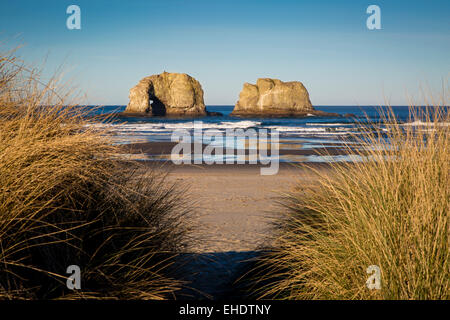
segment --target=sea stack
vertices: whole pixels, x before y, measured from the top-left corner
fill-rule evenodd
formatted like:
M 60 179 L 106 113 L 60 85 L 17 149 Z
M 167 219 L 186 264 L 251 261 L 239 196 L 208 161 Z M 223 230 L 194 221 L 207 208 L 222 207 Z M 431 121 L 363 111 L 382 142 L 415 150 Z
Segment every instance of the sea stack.
M 239 96 L 239 100 L 236 105 L 231 115 L 237 116 L 274 117 L 302 117 L 310 115 L 324 115 L 325 113 L 314 109 L 309 98 L 308 91 L 300 81 L 284 82 L 278 79 L 262 78 L 257 80 L 256 84 L 245 83 Z
M 203 97 L 203 91 L 199 82 L 191 76 L 181 73 L 173 73 L 163 72 L 162 74 L 149 76 L 141 79 L 137 85 L 130 90 L 129 98 L 129 102 L 124 113 L 133 113 L 151 116 L 204 116 L 207 114 Z

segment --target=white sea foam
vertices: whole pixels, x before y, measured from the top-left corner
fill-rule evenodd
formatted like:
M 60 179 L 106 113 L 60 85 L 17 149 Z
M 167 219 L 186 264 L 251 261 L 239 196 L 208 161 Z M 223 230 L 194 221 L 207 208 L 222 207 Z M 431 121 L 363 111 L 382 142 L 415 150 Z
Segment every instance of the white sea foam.
M 275 130 L 282 132 L 326 132 L 326 128 L 321 128 L 317 127 L 311 128 L 300 127 L 284 126 L 265 126 L 264 128 L 268 129 Z
M 121 132 L 128 131 L 151 132 L 161 132 L 165 131 L 170 132 L 177 129 L 185 129 L 189 130 L 195 128 L 195 123 L 192 121 L 188 122 L 176 123 L 140 123 L 108 124 L 104 124 L 100 123 L 88 125 L 100 128 L 107 128 L 116 131 Z M 261 124 L 261 122 L 251 121 L 239 121 L 235 122 L 229 121 L 223 121 L 225 122 L 213 123 L 202 122 L 201 128 L 206 129 L 235 129 L 240 128 L 244 129 L 257 126 Z
M 425 122 L 418 120 L 415 121 L 403 124 L 403 126 L 436 126 L 434 125 L 441 126 L 449 126 L 450 124 L 450 123 L 446 122 L 436 122 L 438 123 L 430 122 Z
M 306 123 L 307 126 L 338 126 L 353 125 L 352 123 Z
M 350 131 L 340 132 L 328 132 L 324 131 L 326 132 L 284 132 L 283 134 L 287 135 L 291 135 L 293 136 L 297 135 L 302 136 L 338 136 L 350 134 Z M 358 134 L 356 132 L 352 134 Z
M 286 135 L 316 135 L 320 136 L 327 135 L 344 135 L 351 132 L 353 128 L 342 127 L 343 123 L 339 124 L 325 124 L 317 123 L 314 127 L 312 123 L 307 123 L 308 126 L 282 126 L 278 125 L 266 126 L 261 126 L 261 122 L 246 120 L 240 121 L 225 121 L 214 123 L 203 122 L 200 127 L 204 130 L 211 130 L 224 131 L 227 129 L 246 129 L 255 127 L 263 129 L 276 130 Z M 172 123 L 122 123 L 106 124 L 98 123 L 89 125 L 91 126 L 108 129 L 119 135 L 126 135 L 133 136 L 153 134 L 153 135 L 164 134 L 169 134 L 178 129 L 182 129 L 190 131 L 196 128 L 196 124 L 193 120 L 188 122 Z
M 302 127 L 282 126 L 267 126 L 264 128 L 269 129 L 276 130 L 283 133 L 292 135 L 297 134 L 320 135 L 344 135 L 352 132 L 351 128 L 341 127 L 332 128 L 332 130 L 326 127 Z

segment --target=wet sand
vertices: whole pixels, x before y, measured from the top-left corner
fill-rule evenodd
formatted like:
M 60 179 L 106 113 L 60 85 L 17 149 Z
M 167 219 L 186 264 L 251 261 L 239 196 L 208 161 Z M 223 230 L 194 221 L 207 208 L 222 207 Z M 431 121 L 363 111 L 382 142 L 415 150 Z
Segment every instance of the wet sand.
M 349 148 L 343 147 L 342 144 L 336 143 L 329 143 L 325 144 L 321 147 L 302 149 L 298 148 L 302 145 L 299 144 L 295 147 L 287 143 L 280 143 L 279 155 L 301 155 L 305 156 L 320 155 L 349 155 Z M 178 143 L 172 142 L 144 142 L 140 143 L 135 143 L 123 145 L 122 149 L 125 153 L 136 154 L 144 154 L 161 156 L 163 158 L 170 159 L 170 154 L 173 148 Z M 272 153 L 268 150 L 268 156 Z M 203 145 L 203 149 L 207 146 Z M 246 150 L 246 154 L 248 154 L 248 150 Z M 214 151 L 210 154 L 214 155 Z

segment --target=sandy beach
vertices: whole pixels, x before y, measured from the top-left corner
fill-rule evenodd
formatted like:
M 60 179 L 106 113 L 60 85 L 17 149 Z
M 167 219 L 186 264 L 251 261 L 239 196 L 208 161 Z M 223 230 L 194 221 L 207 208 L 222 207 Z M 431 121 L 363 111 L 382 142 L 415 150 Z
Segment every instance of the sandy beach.
M 270 246 L 269 242 L 271 221 L 278 216 L 281 209 L 277 204 L 277 199 L 284 193 L 288 192 L 296 185 L 310 185 L 315 176 L 306 166 L 328 171 L 330 167 L 328 163 L 300 163 L 280 162 L 278 173 L 273 175 L 261 175 L 262 165 L 243 164 L 239 165 L 235 164 L 191 165 L 187 164 L 175 165 L 169 160 L 165 161 L 145 161 L 149 166 L 156 167 L 162 166 L 162 170 L 169 172 L 169 181 L 188 189 L 187 196 L 195 202 L 195 215 L 193 223 L 197 232 L 196 236 L 201 240 L 190 249 L 196 253 L 236 251 L 240 252 L 260 249 L 265 246 Z M 151 155 L 165 159 L 170 159 L 170 153 L 175 143 L 167 142 L 149 142 L 143 143 L 128 144 L 123 146 L 124 152 L 135 155 Z M 280 154 L 297 154 L 314 155 L 319 153 L 338 154 L 346 155 L 349 151 L 331 144 L 323 147 L 306 150 L 280 150 Z
M 283 193 L 287 192 L 297 183 L 310 184 L 312 177 L 312 173 L 295 165 L 289 164 L 283 164 L 277 175 L 261 176 L 259 166 L 243 165 L 185 166 L 171 166 L 169 177 L 170 181 L 187 185 L 189 196 L 196 201 L 196 212 L 194 224 L 198 227 L 200 241 L 192 250 L 201 253 L 211 252 L 250 251 L 269 245 L 270 227 L 272 219 L 278 214 L 280 209 L 277 204 L 277 200 Z
M 186 283 L 191 283 L 178 293 L 177 297 L 183 299 L 219 299 L 237 294 L 235 281 L 255 266 L 252 262 L 259 257 L 264 250 L 271 248 L 275 236 L 273 222 L 277 221 L 283 209 L 278 203 L 279 199 L 295 187 L 311 185 L 316 178 L 310 167 L 320 170 L 330 170 L 330 164 L 308 162 L 302 163 L 280 162 L 278 172 L 273 175 L 261 175 L 262 164 L 223 164 L 201 165 L 187 164 L 175 165 L 169 160 L 171 151 L 175 144 L 170 142 L 148 142 L 123 145 L 123 152 L 143 160 L 150 156 L 168 160 L 156 161 L 142 161 L 149 166 L 168 172 L 168 182 L 187 190 L 186 196 L 192 203 L 193 213 L 188 223 L 193 226 L 191 234 L 193 240 L 189 248 L 179 256 L 175 265 L 176 271 Z M 330 143 L 320 148 L 300 149 L 281 149 L 279 154 L 294 155 L 315 155 L 322 153 L 347 155 L 349 150 Z
M 260 166 L 244 165 L 232 165 L 168 166 L 170 173 L 168 177 L 170 181 L 187 186 L 189 197 L 196 200 L 195 213 L 192 222 L 195 226 L 195 236 L 199 239 L 190 247 L 191 252 L 180 255 L 177 266 L 181 268 L 184 280 L 191 284 L 177 295 L 180 299 L 217 299 L 236 294 L 235 290 L 236 280 L 252 268 L 254 259 L 257 259 L 264 248 L 270 247 L 274 235 L 271 223 L 280 215 L 280 208 L 277 203 L 277 199 L 284 193 L 288 192 L 297 184 L 310 185 L 314 178 L 311 170 L 287 163 L 282 163 L 278 174 L 270 176 L 260 176 Z M 309 164 L 321 170 L 329 170 L 329 166 L 322 164 Z

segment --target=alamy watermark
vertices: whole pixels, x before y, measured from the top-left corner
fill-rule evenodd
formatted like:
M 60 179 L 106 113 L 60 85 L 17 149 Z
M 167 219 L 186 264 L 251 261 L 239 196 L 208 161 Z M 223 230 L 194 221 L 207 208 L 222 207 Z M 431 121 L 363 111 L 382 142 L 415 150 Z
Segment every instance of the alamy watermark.
M 371 5 L 367 8 L 366 13 L 371 15 L 367 18 L 366 25 L 369 30 L 380 30 L 381 28 L 381 10 L 379 6 L 377 5 Z
M 375 265 L 371 265 L 366 269 L 367 274 L 370 274 L 370 277 L 367 279 L 366 284 L 367 288 L 371 290 L 380 290 L 381 288 L 381 271 L 379 266 Z
M 66 12 L 66 13 L 71 15 L 66 19 L 66 25 L 69 30 L 75 30 L 73 29 L 80 30 L 81 28 L 81 10 L 79 6 L 77 5 L 71 5 L 67 7 Z
M 68 289 L 73 290 L 77 290 L 81 289 L 81 270 L 79 266 L 77 265 L 71 265 L 67 267 L 66 272 L 66 273 L 71 275 L 66 279 L 66 285 Z
M 214 129 L 203 130 L 203 121 L 194 121 L 193 134 L 186 129 L 179 129 L 172 132 L 171 141 L 177 143 L 173 148 L 171 154 L 171 160 L 175 165 L 184 164 L 259 164 L 267 166 L 259 168 L 261 175 L 273 175 L 279 172 L 279 133 L 277 130 L 259 129 L 258 130 L 251 128 L 245 129 L 226 129 L 225 134 L 221 131 Z
M 366 13 L 371 15 L 366 19 L 366 25 L 369 30 L 381 30 L 381 10 L 379 6 L 374 4 L 367 6 Z M 69 16 L 66 21 L 66 25 L 69 30 L 81 30 L 81 10 L 79 6 L 72 4 L 67 7 L 66 12 Z

